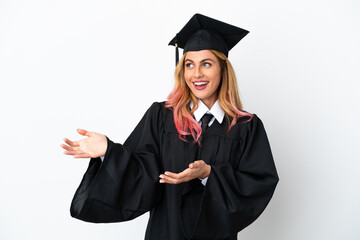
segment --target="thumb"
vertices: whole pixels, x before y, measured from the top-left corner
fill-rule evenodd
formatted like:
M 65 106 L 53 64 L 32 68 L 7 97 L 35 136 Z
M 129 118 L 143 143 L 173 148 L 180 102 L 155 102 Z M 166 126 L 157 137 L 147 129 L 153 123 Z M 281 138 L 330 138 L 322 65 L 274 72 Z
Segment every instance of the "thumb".
M 198 168 L 203 166 L 201 165 L 205 162 L 202 160 L 198 160 L 194 161 L 194 162 L 189 164 L 189 167 L 192 168 Z
M 198 161 L 196 161 L 194 162 L 189 164 L 189 168 L 194 169 L 192 168 L 197 168 L 199 165 Z
M 89 132 L 83 129 L 77 129 L 77 131 L 80 135 L 85 136 L 89 136 Z

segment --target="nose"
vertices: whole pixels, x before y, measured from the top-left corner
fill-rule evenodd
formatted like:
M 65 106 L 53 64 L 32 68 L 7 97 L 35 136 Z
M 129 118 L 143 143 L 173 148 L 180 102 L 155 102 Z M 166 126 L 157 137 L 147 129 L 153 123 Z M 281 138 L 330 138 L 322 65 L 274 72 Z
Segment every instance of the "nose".
M 203 77 L 203 73 L 201 68 L 200 67 L 196 67 L 194 76 L 195 78 L 199 78 Z

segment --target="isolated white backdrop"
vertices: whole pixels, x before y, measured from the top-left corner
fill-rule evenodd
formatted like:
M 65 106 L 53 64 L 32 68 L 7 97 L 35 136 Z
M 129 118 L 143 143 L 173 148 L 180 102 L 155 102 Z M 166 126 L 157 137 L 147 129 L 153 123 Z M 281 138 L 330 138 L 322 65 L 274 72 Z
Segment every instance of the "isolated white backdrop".
M 173 85 L 174 49 L 166 45 L 194 13 L 198 12 L 247 29 L 251 32 L 230 53 L 229 57 L 236 69 L 241 94 L 246 110 L 257 113 L 264 122 L 269 136 L 280 177 L 280 182 L 271 203 L 259 219 L 239 234 L 239 239 L 256 240 L 360 239 L 360 190 L 359 135 L 360 26 L 360 2 L 355 0 L 249 1 L 184 1 L 46 0 L 0 0 L 0 104 L 1 108 L 0 141 L 1 150 L 0 167 L 0 239 L 143 239 L 148 214 L 130 222 L 111 224 L 92 224 L 72 219 L 69 214 L 70 202 L 88 164 L 86 159 L 76 160 L 63 155 L 60 146 L 63 137 L 78 139 L 75 128 L 83 128 L 107 134 L 114 141 L 123 142 L 152 102 L 165 100 Z

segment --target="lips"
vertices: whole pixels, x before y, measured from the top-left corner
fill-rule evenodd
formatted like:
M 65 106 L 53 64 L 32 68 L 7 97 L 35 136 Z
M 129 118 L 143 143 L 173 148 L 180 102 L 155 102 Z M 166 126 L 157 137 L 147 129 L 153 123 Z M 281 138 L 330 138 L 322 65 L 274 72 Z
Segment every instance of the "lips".
M 198 90 L 202 90 L 206 88 L 209 82 L 210 81 L 197 81 L 193 82 L 194 87 Z

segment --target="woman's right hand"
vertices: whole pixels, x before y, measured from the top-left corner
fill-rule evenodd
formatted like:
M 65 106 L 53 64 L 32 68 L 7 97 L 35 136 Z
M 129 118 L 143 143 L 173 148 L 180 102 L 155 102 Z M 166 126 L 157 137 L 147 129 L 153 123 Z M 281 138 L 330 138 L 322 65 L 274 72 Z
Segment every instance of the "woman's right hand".
M 75 158 L 96 158 L 105 155 L 107 148 L 107 141 L 106 136 L 98 133 L 92 132 L 87 131 L 83 129 L 77 129 L 78 133 L 83 136 L 87 136 L 87 138 L 77 141 L 71 141 L 67 138 L 63 138 L 66 144 L 61 144 L 61 148 L 65 149 L 64 154 L 71 155 Z

